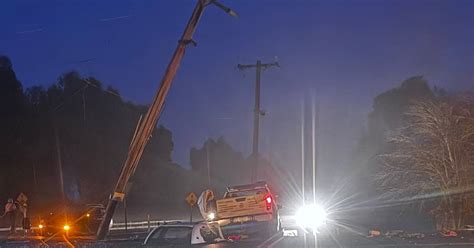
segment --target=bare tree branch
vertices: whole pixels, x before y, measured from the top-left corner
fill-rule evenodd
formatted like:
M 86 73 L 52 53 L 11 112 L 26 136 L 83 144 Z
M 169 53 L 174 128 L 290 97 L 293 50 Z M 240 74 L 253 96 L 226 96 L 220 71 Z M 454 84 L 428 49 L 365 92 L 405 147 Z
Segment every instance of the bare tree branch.
M 430 211 L 442 222 L 441 226 L 452 228 L 456 228 L 460 226 L 466 214 L 474 212 L 474 198 L 472 194 L 474 187 L 474 99 L 471 95 L 463 95 L 463 96 L 449 97 L 414 103 L 405 115 L 404 126 L 390 135 L 387 141 L 392 147 L 391 151 L 378 156 L 381 167 L 375 178 L 385 197 L 396 199 L 411 197 L 422 199 L 428 195 L 437 195 L 436 202 Z

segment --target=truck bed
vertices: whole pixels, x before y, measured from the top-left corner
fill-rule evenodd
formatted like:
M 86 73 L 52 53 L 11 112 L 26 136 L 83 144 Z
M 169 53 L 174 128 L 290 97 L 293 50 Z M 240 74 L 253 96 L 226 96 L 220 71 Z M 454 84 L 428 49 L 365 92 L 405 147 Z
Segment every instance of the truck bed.
M 228 198 L 221 199 L 216 201 L 217 209 L 217 218 L 222 219 L 231 218 L 243 216 L 249 216 L 262 214 L 271 213 L 271 211 L 267 211 L 265 201 L 263 200 L 263 196 L 256 195 L 252 196 L 247 196 Z

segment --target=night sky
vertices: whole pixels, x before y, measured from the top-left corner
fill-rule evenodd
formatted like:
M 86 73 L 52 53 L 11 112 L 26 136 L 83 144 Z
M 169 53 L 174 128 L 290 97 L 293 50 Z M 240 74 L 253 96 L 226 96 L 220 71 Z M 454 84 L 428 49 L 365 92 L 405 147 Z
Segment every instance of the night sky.
M 319 143 L 322 147 L 320 161 L 328 167 L 348 165 L 348 153 L 354 148 L 375 95 L 400 84 L 407 77 L 422 75 L 432 84 L 454 91 L 462 89 L 474 89 L 474 1 L 380 0 L 366 1 L 254 0 L 221 0 L 240 14 L 240 19 L 232 18 L 214 6 L 207 8 L 194 37 L 199 46 L 189 47 L 167 100 L 166 107 L 160 122 L 172 130 L 175 144 L 174 160 L 185 166 L 189 165 L 189 149 L 193 146 L 201 146 L 205 138 L 223 136 L 238 150 L 248 155 L 250 151 L 255 71 L 237 71 L 236 63 L 255 63 L 256 58 L 268 62 L 279 61 L 282 67 L 264 71 L 262 78 L 262 107 L 267 113 L 262 122 L 261 150 L 283 165 L 299 164 L 299 130 L 301 102 L 305 99 L 308 104 L 313 96 L 321 110 L 321 121 Z M 93 76 L 119 90 L 124 99 L 146 104 L 151 100 L 194 5 L 195 0 L 128 0 L 34 1 L 16 0 L 3 2 L 0 11 L 0 53 L 11 58 L 18 77 L 25 87 L 37 84 L 50 85 L 65 71 L 76 70 L 86 76 Z M 336 157 L 328 155 L 335 150 L 342 155 Z

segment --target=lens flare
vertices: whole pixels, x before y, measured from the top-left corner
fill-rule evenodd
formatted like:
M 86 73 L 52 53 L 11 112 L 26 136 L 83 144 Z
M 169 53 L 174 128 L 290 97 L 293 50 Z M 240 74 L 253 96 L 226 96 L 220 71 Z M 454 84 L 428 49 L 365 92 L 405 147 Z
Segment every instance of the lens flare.
M 212 212 L 208 214 L 208 219 L 210 220 L 214 220 L 215 218 L 215 214 L 216 213 Z
M 307 205 L 302 207 L 296 212 L 295 217 L 297 224 L 304 228 L 309 228 L 315 230 L 325 224 L 327 220 L 327 213 L 324 208 L 318 205 L 310 204 L 312 205 Z

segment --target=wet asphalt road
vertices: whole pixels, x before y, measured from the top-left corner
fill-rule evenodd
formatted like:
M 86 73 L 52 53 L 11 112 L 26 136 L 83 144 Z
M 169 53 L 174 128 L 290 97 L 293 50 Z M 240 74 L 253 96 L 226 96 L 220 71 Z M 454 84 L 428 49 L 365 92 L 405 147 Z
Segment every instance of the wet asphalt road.
M 320 238 L 317 246 L 315 246 L 314 237 L 307 237 L 306 242 L 303 237 L 285 237 L 278 235 L 272 238 L 264 240 L 260 240 L 240 241 L 201 245 L 189 246 L 170 246 L 175 248 L 194 247 L 219 248 L 249 248 L 253 247 L 262 248 L 266 247 L 271 248 L 328 247 L 374 248 L 379 247 L 398 247 L 403 248 L 426 247 L 424 248 L 455 247 L 461 248 L 468 247 L 474 247 L 474 239 L 464 238 L 442 238 L 418 240 L 414 239 L 409 240 L 405 239 L 369 239 L 365 237 L 359 236 L 344 235 L 337 238 L 337 239 L 325 237 Z M 94 248 L 111 248 L 134 247 L 144 247 L 141 240 L 112 240 L 105 242 L 95 242 L 91 240 L 78 239 L 70 238 L 68 243 L 64 241 L 61 236 L 48 242 L 48 246 L 35 239 L 0 240 L 0 248 L 25 247 L 71 247 Z
M 348 233 L 339 233 L 337 236 L 331 233 L 321 234 L 318 236 L 317 247 L 315 244 L 314 236 L 310 235 L 306 237 L 306 242 L 300 229 L 297 237 L 285 237 L 280 233 L 268 238 L 263 238 L 243 241 L 227 242 L 212 244 L 189 246 L 171 246 L 174 247 L 195 247 L 218 248 L 249 248 L 253 247 L 262 248 L 266 247 L 271 248 L 327 247 L 375 248 L 378 247 L 398 247 L 402 248 L 423 247 L 427 248 L 434 247 L 457 247 L 461 248 L 466 247 L 474 247 L 474 235 L 467 237 L 445 238 L 428 236 L 422 239 L 411 239 L 393 238 L 389 239 L 379 238 L 368 238 L 360 234 Z M 40 239 L 45 237 L 31 237 L 27 238 L 17 237 L 13 239 L 8 239 L 0 237 L 0 248 L 23 247 L 63 247 L 104 248 L 141 247 L 143 248 L 142 243 L 146 235 L 146 232 L 128 234 L 117 232 L 112 232 L 109 236 L 110 240 L 105 242 L 97 242 L 93 241 L 91 236 L 89 239 L 84 237 L 78 238 L 71 237 L 67 238 L 59 236 L 48 241 L 46 246 Z M 295 224 L 288 220 L 284 222 L 284 228 L 288 230 L 296 229 Z M 130 237 L 135 237 L 135 240 L 130 240 Z

